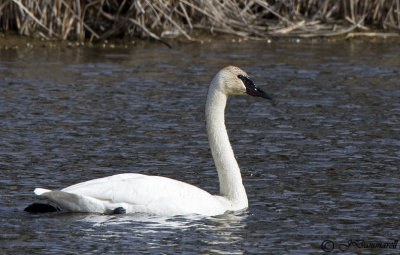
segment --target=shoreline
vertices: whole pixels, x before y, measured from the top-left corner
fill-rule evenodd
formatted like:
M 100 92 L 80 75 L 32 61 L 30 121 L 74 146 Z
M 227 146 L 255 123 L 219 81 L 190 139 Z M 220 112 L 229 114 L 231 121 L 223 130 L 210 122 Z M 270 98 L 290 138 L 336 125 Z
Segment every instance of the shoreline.
M 181 37 L 177 38 L 168 38 L 162 41 L 149 38 L 129 38 L 105 40 L 94 43 L 82 41 L 78 41 L 62 40 L 54 38 L 35 38 L 14 33 L 0 33 L 0 49 L 3 50 L 11 49 L 15 50 L 27 48 L 83 48 L 87 47 L 96 48 L 126 48 L 139 47 L 148 44 L 158 45 L 163 45 L 167 48 L 174 48 L 179 45 L 186 44 L 209 44 L 222 42 L 239 44 L 247 42 L 262 41 L 268 44 L 281 41 L 290 42 L 325 42 L 348 41 L 386 42 L 400 41 L 400 34 L 396 33 L 380 31 L 372 32 L 351 32 L 346 34 L 326 37 L 322 36 L 314 35 L 300 37 L 293 34 L 285 36 L 266 38 L 245 38 L 229 35 L 204 35 L 193 37 L 191 41 Z

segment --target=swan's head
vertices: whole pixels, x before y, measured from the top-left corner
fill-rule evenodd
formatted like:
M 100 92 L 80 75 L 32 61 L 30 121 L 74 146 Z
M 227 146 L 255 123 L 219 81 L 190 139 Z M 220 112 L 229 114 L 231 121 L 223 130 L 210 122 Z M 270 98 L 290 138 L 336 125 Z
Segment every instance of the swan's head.
M 220 70 L 216 77 L 218 77 L 221 88 L 227 95 L 242 95 L 247 94 L 256 97 L 260 97 L 272 100 L 272 97 L 260 89 L 261 88 L 256 87 L 254 82 L 250 78 L 245 71 L 237 67 L 233 66 L 228 66 Z

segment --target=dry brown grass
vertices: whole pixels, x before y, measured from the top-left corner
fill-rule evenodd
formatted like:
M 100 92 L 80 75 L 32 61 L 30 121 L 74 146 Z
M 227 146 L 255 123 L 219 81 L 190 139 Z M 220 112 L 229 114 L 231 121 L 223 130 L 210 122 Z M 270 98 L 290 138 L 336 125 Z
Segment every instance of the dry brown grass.
M 43 37 L 43 38 L 54 37 L 64 40 L 101 40 L 111 37 L 150 37 L 157 40 L 168 37 L 183 37 L 191 41 L 196 34 L 205 33 L 213 34 L 221 33 L 248 38 L 265 38 L 273 36 L 294 36 L 301 37 L 324 36 L 332 36 L 350 33 L 354 30 L 364 31 L 372 29 L 385 30 L 400 32 L 400 0 L 257 0 L 238 1 L 230 0 L 175 0 L 171 1 L 161 0 L 22 0 L 3 0 L 0 4 L 0 27 L 3 32 L 16 31 L 23 35 Z

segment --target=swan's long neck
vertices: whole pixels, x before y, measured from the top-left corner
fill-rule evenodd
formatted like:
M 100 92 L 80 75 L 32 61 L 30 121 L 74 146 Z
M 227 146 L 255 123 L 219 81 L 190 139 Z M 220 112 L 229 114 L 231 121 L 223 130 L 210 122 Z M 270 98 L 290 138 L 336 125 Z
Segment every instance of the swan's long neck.
M 208 93 L 206 105 L 206 114 L 207 132 L 212 154 L 218 174 L 220 183 L 220 193 L 234 204 L 243 206 L 243 205 L 247 206 L 247 197 L 245 189 L 243 185 L 240 170 L 230 143 L 227 131 L 225 125 L 224 115 L 227 98 L 228 97 L 222 90 L 217 78 L 217 76 L 211 84 Z

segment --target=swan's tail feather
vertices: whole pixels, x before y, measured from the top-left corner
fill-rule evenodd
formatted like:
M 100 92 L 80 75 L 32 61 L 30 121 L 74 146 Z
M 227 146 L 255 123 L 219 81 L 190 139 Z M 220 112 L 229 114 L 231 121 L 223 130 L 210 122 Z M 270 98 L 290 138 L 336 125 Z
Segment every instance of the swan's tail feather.
M 96 198 L 80 194 L 57 190 L 52 190 L 40 188 L 36 188 L 33 192 L 37 195 L 46 198 L 58 207 L 54 207 L 50 205 L 41 203 L 35 203 L 25 208 L 25 211 L 30 212 L 38 213 L 39 212 L 45 212 L 60 211 L 60 208 L 65 211 L 74 212 L 83 212 L 102 213 L 121 214 L 126 213 L 126 208 L 120 203 L 112 203 L 112 201 L 98 199 Z
M 57 205 L 57 206 L 66 211 L 75 212 L 94 212 L 103 213 L 108 211 L 104 203 L 99 200 L 98 199 L 83 195 L 68 192 L 56 190 L 51 190 L 40 188 L 36 188 L 34 191 L 35 194 L 46 198 Z
M 35 194 L 39 196 L 45 194 L 43 193 L 51 192 L 51 190 L 40 188 L 36 188 L 34 191 Z

